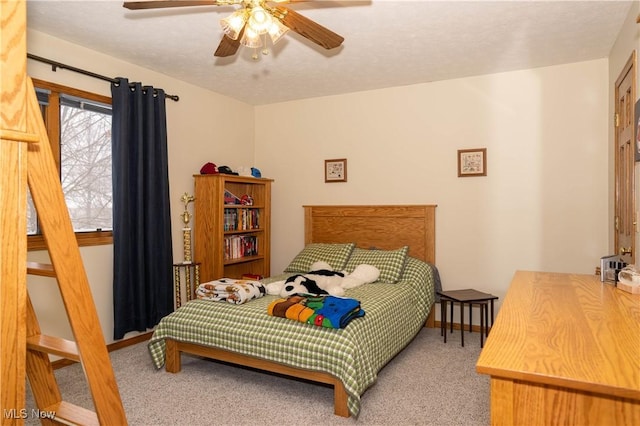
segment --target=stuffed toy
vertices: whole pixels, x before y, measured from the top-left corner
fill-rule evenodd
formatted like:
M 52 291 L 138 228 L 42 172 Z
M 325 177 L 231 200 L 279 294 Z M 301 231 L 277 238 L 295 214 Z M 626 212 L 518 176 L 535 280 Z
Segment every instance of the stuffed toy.
M 376 267 L 364 264 L 358 265 L 353 272 L 349 274 L 345 272 L 332 271 L 330 266 L 325 262 L 320 261 L 313 264 L 310 272 L 303 274 L 296 274 L 282 281 L 277 281 L 266 285 L 268 294 L 277 295 L 281 297 L 287 297 L 293 294 L 328 294 L 334 296 L 343 296 L 346 289 L 354 288 L 364 284 L 375 282 L 378 278 L 381 272 Z

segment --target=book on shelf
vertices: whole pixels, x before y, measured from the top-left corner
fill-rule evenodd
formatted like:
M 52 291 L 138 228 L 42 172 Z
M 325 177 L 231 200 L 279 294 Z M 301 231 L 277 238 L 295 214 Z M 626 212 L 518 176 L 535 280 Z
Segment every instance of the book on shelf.
M 258 237 L 251 235 L 236 235 L 232 236 L 228 236 L 224 238 L 224 260 L 238 259 L 244 257 L 258 255 Z
M 223 220 L 224 224 L 224 231 L 251 230 L 260 229 L 260 211 L 257 209 L 224 209 L 224 216 Z

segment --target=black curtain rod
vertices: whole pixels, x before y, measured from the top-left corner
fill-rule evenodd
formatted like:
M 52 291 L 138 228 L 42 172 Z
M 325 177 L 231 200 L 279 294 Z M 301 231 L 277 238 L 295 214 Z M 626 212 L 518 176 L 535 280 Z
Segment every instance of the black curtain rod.
M 120 82 L 116 79 L 112 78 L 88 71 L 68 65 L 55 61 L 31 54 L 27 52 L 27 57 L 34 60 L 48 64 L 52 66 L 52 71 L 57 71 L 57 68 L 66 69 L 78 73 L 113 83 L 117 83 Z M 177 102 L 179 100 L 179 96 L 175 95 L 170 95 L 165 93 L 165 97 Z

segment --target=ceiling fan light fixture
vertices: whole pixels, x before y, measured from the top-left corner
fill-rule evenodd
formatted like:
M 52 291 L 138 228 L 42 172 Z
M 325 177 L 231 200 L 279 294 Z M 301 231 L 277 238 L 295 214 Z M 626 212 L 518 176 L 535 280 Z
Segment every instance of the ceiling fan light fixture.
M 249 25 L 256 33 L 261 34 L 265 34 L 271 26 L 273 20 L 270 13 L 260 6 L 256 6 L 251 9 L 249 20 Z
M 224 33 L 230 38 L 236 41 L 247 21 L 247 14 L 245 9 L 235 11 L 232 15 L 220 20 L 220 24 L 222 28 Z
M 274 45 L 288 32 L 289 28 L 282 24 L 279 20 L 274 18 L 268 30 L 271 40 Z
M 253 48 L 257 48 L 262 46 L 262 42 L 259 34 L 249 25 L 245 29 L 244 34 L 240 42 L 240 44 L 246 47 Z

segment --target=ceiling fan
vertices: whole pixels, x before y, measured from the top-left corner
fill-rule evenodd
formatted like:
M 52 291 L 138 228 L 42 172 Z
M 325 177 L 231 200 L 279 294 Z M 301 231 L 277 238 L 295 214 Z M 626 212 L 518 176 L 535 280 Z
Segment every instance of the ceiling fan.
M 132 10 L 214 5 L 221 6 L 238 5 L 242 6 L 229 16 L 220 20 L 224 35 L 213 56 L 224 57 L 235 55 L 240 45 L 256 49 L 252 57 L 257 60 L 257 48 L 264 46 L 262 53 L 267 54 L 266 42 L 268 36 L 274 45 L 288 30 L 292 30 L 326 49 L 332 49 L 341 45 L 345 38 L 291 9 L 280 5 L 270 6 L 271 3 L 287 3 L 309 1 L 309 0 L 150 0 L 146 1 L 125 1 L 123 7 Z

